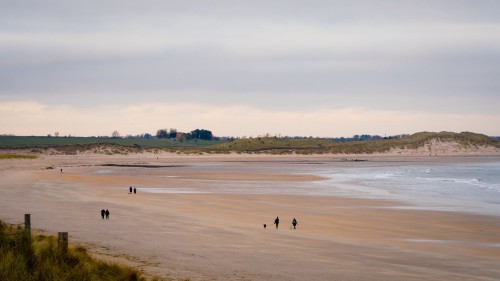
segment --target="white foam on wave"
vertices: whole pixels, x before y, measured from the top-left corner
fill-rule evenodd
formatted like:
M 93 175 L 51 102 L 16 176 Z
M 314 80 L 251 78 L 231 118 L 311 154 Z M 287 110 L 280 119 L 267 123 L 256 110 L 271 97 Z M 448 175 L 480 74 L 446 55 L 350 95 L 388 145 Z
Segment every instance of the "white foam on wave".
M 435 177 L 431 178 L 423 177 L 417 177 L 418 180 L 425 181 L 429 183 L 433 183 L 437 185 L 444 184 L 452 185 L 466 189 L 471 187 L 471 192 L 475 192 L 476 188 L 480 188 L 492 191 L 499 192 L 500 194 L 500 184 L 490 183 L 484 181 L 479 178 L 451 178 Z
M 373 167 L 345 168 L 329 171 L 320 171 L 320 175 L 328 179 L 317 184 L 321 186 L 330 186 L 334 188 L 324 190 L 334 195 L 349 196 L 383 199 L 391 199 L 400 200 L 420 208 L 434 210 L 438 209 L 452 211 L 480 213 L 494 215 L 500 215 L 500 163 L 488 163 L 478 164 L 461 163 L 450 165 L 445 164 L 428 167 L 421 165 L 385 166 Z

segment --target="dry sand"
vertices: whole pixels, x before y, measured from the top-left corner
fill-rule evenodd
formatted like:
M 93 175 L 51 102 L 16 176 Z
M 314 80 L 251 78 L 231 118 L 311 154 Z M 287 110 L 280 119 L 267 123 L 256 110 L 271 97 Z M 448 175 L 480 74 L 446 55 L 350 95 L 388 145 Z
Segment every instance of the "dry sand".
M 95 256 L 128 264 L 139 268 L 149 275 L 159 276 L 166 280 L 454 280 L 500 280 L 500 217 L 430 211 L 418 211 L 394 209 L 400 202 L 321 196 L 254 194 L 197 193 L 148 193 L 140 191 L 143 186 L 203 190 L 208 183 L 262 182 L 264 186 L 268 185 L 318 181 L 320 177 L 294 174 L 278 168 L 285 163 L 304 165 L 340 159 L 334 156 L 204 156 L 192 157 L 160 154 L 160 160 L 153 154 L 137 156 L 101 156 L 95 155 L 61 156 L 43 156 L 37 160 L 4 160 L 0 162 L 0 218 L 11 223 L 22 223 L 23 213 L 31 213 L 33 227 L 51 234 L 61 231 L 69 231 L 70 242 L 87 245 Z M 472 158 L 421 158 L 415 157 L 404 161 L 477 161 Z M 131 167 L 95 166 L 102 164 L 165 165 L 165 169 Z M 99 213 L 103 207 L 111 211 L 110 220 L 102 220 Z M 299 220 L 298 230 L 290 230 L 290 222 L 294 216 Z M 380 163 L 394 164 L 394 157 L 379 157 Z M 128 194 L 128 186 L 139 186 L 138 195 Z M 282 221 L 277 231 L 271 223 L 277 215 Z M 351 165 L 339 161 L 338 165 Z M 267 230 L 261 226 L 267 222 Z

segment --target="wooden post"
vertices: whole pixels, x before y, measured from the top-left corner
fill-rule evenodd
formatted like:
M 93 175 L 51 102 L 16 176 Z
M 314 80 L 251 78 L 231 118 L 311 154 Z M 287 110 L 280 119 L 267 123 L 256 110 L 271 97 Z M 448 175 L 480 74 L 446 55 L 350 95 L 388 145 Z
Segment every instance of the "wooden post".
M 25 223 L 25 236 L 27 240 L 27 241 L 31 241 L 31 225 L 30 214 L 25 214 L 25 219 L 24 217 Z
M 65 254 L 67 253 L 68 245 L 68 232 L 58 232 L 58 248 L 61 253 Z

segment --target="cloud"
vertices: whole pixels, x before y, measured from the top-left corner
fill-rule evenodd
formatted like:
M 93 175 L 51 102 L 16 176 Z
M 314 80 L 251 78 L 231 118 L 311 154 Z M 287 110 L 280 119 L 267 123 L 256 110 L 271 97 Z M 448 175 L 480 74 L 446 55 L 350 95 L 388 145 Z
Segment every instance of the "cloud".
M 442 121 L 452 129 L 464 127 L 469 117 L 479 130 L 483 130 L 482 116 L 496 116 L 500 85 L 500 1 L 489 0 L 469 1 L 367 1 L 223 1 L 142 1 L 71 1 L 49 0 L 42 3 L 38 1 L 12 1 L 3 4 L 0 14 L 0 95 L 2 102 L 21 103 L 32 101 L 46 108 L 25 112 L 52 112 L 53 119 L 46 123 L 64 127 L 62 122 L 67 119 L 84 127 L 88 124 L 100 125 L 81 134 L 107 134 L 121 124 L 114 116 L 126 114 L 118 111 L 121 106 L 129 110 L 127 114 L 152 123 L 150 131 L 163 126 L 161 114 L 150 120 L 130 108 L 134 104 L 162 114 L 182 125 L 170 112 L 176 112 L 186 120 L 186 131 L 197 122 L 179 109 L 195 111 L 209 126 L 231 134 L 258 134 L 257 127 L 249 132 L 235 131 L 239 123 L 253 129 L 250 118 L 266 117 L 258 123 L 266 124 L 270 133 L 297 134 L 315 134 L 328 130 L 308 126 L 326 119 L 342 132 L 359 133 L 334 122 L 344 119 L 353 122 L 355 129 L 368 131 L 368 124 L 379 127 L 372 130 L 396 131 L 382 126 L 396 122 L 387 115 L 376 125 L 370 120 L 391 112 L 399 119 L 414 122 L 415 130 L 436 124 L 417 114 L 424 114 L 445 120 L 456 117 L 462 124 Z M 361 108 L 368 119 L 356 120 L 354 111 Z M 224 119 L 216 112 L 223 112 L 232 119 Z M 106 114 L 94 108 L 111 111 L 116 115 Z M 300 124 L 301 133 L 291 124 Z M 208 108 L 218 109 L 201 115 Z
M 355 67 L 359 67 L 361 61 L 373 68 L 374 64 L 385 65 L 384 61 L 405 60 L 418 60 L 423 58 L 443 56 L 450 52 L 457 54 L 474 50 L 491 50 L 498 51 L 500 47 L 500 24 L 483 24 L 479 23 L 459 24 L 436 23 L 414 24 L 375 24 L 369 25 L 347 24 L 287 23 L 272 23 L 268 22 L 228 26 L 223 22 L 206 22 L 202 19 L 193 19 L 194 23 L 187 26 L 135 26 L 124 28 L 92 29 L 76 33 L 72 30 L 48 31 L 0 31 L 0 47 L 15 53 L 19 50 L 27 50 L 33 53 L 32 63 L 37 63 L 36 56 L 43 62 L 56 61 L 71 61 L 75 59 L 99 59 L 157 57 L 170 53 L 182 55 L 182 50 L 196 50 L 200 54 L 208 55 L 215 50 L 226 57 L 241 56 L 250 60 L 278 59 L 321 61 L 336 61 L 348 67 L 347 61 L 353 61 Z M 16 57 L 4 57 L 11 65 L 16 63 Z M 29 63 L 22 55 L 17 58 L 23 63 Z M 44 60 L 44 54 L 51 55 Z
M 79 104 L 95 101 L 114 103 L 118 94 L 123 102 L 158 102 L 232 104 L 246 103 L 251 106 L 275 107 L 285 110 L 304 106 L 317 108 L 326 104 L 333 107 L 368 107 L 380 110 L 416 110 L 462 112 L 495 112 L 492 103 L 483 100 L 500 101 L 497 93 L 500 83 L 497 78 L 500 68 L 500 24 L 492 23 L 410 23 L 395 25 L 380 23 L 374 25 L 282 22 L 242 23 L 228 26 L 222 22 L 195 19 L 188 26 L 135 26 L 128 28 L 109 27 L 101 30 L 93 29 L 78 33 L 69 31 L 0 33 L 0 56 L 3 74 L 0 78 L 0 94 L 8 100 L 30 99 L 45 102 Z M 82 102 L 81 96 L 89 97 Z

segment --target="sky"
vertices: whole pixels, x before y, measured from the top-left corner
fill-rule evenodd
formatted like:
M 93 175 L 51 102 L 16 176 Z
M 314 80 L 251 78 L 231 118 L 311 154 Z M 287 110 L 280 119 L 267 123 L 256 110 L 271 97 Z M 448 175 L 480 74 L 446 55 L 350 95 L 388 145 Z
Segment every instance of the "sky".
M 112 0 L 0 1 L 0 134 L 35 135 L 110 136 L 116 129 L 122 136 L 152 133 L 164 128 L 187 132 L 198 128 L 210 130 L 217 136 L 256 136 L 265 134 L 286 136 L 345 137 L 361 134 L 384 135 L 410 134 L 422 131 L 469 131 L 494 136 L 500 136 L 500 0 L 388 0 L 326 1 L 230 0 L 224 1 Z

